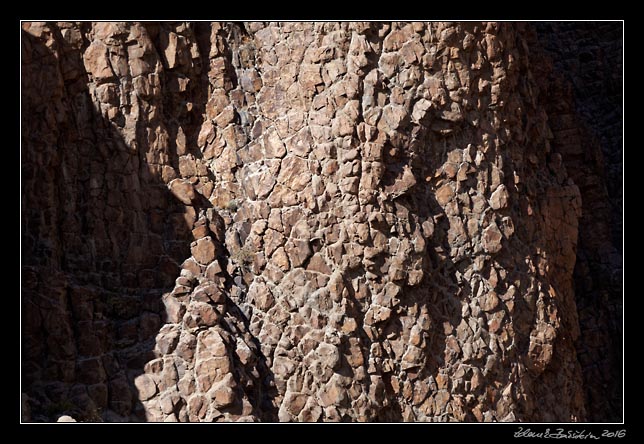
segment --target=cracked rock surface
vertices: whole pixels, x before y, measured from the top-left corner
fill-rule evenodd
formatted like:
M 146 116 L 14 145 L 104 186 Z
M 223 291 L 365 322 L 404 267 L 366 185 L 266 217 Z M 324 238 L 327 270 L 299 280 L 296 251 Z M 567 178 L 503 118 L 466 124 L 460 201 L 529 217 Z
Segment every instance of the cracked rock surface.
M 621 281 L 621 228 L 610 225 L 620 208 L 607 208 L 608 192 L 615 196 L 616 142 L 608 147 L 578 121 L 576 104 L 545 28 L 536 30 L 528 23 L 324 23 L 194 23 L 26 22 L 22 24 L 22 332 L 23 420 L 45 421 L 68 415 L 79 421 L 558 421 L 613 420 L 621 408 L 619 394 L 594 384 L 621 373 L 609 336 L 587 337 L 603 325 L 618 331 L 621 290 L 604 295 L 613 305 L 602 304 L 590 275 L 597 268 Z M 586 211 L 597 210 L 604 225 L 592 226 Z M 608 175 L 599 166 L 604 155 L 611 161 Z M 599 132 L 612 130 L 616 123 L 607 118 Z M 599 396 L 609 396 L 601 409 L 592 402 Z M 583 177 L 593 164 L 593 182 Z M 602 237 L 591 242 L 594 226 Z M 596 258 L 607 250 L 611 261 Z

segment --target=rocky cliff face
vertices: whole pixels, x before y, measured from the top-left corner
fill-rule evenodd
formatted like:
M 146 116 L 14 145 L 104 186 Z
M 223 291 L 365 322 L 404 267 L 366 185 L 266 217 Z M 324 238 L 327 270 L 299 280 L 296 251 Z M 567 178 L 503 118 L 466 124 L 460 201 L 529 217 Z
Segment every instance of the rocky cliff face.
M 580 188 L 583 205 L 582 215 L 579 221 L 579 242 L 577 260 L 573 274 L 581 333 L 577 346 L 579 360 L 583 370 L 588 418 L 594 421 L 622 421 L 622 296 L 623 292 L 622 263 L 622 29 L 621 23 L 542 23 L 537 26 L 539 37 L 555 67 L 546 78 L 549 83 L 546 89 L 551 97 L 547 109 L 554 135 L 553 146 L 561 154 L 568 173 Z
M 520 23 L 147 23 L 24 23 L 22 45 L 23 371 L 24 417 L 34 420 L 54 420 L 64 412 L 85 421 L 570 421 L 613 419 L 620 414 L 619 393 L 600 384 L 621 372 L 611 334 L 621 332 L 621 291 L 592 277 L 597 266 L 621 282 L 621 228 L 609 229 L 619 217 L 606 196 L 621 195 L 621 185 L 597 166 L 585 182 L 582 168 L 591 160 L 620 159 L 621 143 L 583 142 L 588 135 L 564 76 L 546 30 Z M 592 397 L 608 393 L 607 404 L 598 408 Z M 599 226 L 588 211 L 603 211 Z M 608 324 L 611 330 L 591 335 Z

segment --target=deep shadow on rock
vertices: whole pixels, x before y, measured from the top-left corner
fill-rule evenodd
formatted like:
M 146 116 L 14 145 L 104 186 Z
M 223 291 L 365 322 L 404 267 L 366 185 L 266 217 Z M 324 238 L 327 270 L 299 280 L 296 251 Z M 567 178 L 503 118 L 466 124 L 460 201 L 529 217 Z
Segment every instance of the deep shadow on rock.
M 185 94 L 197 99 L 190 114 L 177 109 L 187 97 L 178 97 L 174 84 L 183 77 L 181 73 L 167 73 L 160 81 L 169 94 L 157 94 L 157 102 L 146 103 L 142 96 L 150 86 L 138 77 L 116 74 L 109 60 L 96 61 L 92 88 L 81 55 L 90 43 L 80 34 L 89 32 L 91 25 L 60 27 L 53 24 L 36 24 L 23 33 L 23 152 L 23 392 L 28 393 L 32 420 L 53 420 L 65 412 L 82 421 L 126 421 L 147 419 L 141 400 L 156 394 L 158 381 L 144 379 L 144 367 L 161 354 L 155 349 L 157 334 L 168 320 L 161 296 L 171 290 L 184 262 L 190 255 L 193 224 L 212 204 L 199 193 L 186 206 L 165 187 L 170 175 L 183 168 L 178 154 L 202 156 L 195 146 L 207 95 L 196 89 Z M 149 137 L 152 129 L 167 129 L 171 141 L 161 142 Z M 120 112 L 140 106 L 138 117 L 131 120 Z M 158 56 L 150 47 L 140 63 Z M 124 96 L 139 103 L 119 103 Z M 124 39 L 127 34 L 115 32 L 111 37 Z M 167 127 L 159 114 L 166 113 Z M 177 139 L 177 127 L 184 135 Z M 180 403 L 170 409 L 180 411 Z M 264 400 L 255 399 L 257 407 Z

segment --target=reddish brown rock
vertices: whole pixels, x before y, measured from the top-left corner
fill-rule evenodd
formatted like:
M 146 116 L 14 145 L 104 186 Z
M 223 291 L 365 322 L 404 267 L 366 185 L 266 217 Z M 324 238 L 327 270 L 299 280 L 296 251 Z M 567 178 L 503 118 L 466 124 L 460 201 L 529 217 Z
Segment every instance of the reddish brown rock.
M 84 56 L 84 61 L 86 68 L 93 76 L 97 83 L 101 83 L 112 80 L 115 80 L 115 76 L 109 61 L 108 48 L 102 41 L 93 41 L 86 50 Z
M 148 400 L 157 393 L 157 387 L 153 380 L 146 374 L 138 375 L 134 380 L 134 384 L 137 389 L 139 394 L 139 398 L 143 401 Z
M 498 227 L 494 222 L 489 226 L 483 230 L 482 237 L 482 244 L 485 250 L 490 253 L 496 253 L 500 251 L 502 247 L 502 241 L 503 237 Z
M 311 174 L 308 168 L 308 162 L 299 157 L 295 156 L 288 156 L 282 160 L 280 172 L 277 178 L 278 181 L 294 191 L 302 191 L 310 182 L 311 178 Z
M 585 38 L 570 42 L 580 25 L 568 24 L 570 32 L 548 32 L 550 24 L 453 22 L 404 23 L 369 22 L 129 23 L 21 23 L 23 327 L 22 391 L 34 395 L 28 413 L 32 420 L 57 419 L 68 397 L 81 422 L 103 407 L 105 420 L 154 421 L 476 421 L 567 422 L 601 418 L 602 412 L 619 412 L 617 360 L 610 344 L 619 334 L 621 252 L 613 240 L 621 238 L 620 218 L 610 214 L 621 205 L 618 153 L 602 152 L 600 145 L 620 145 L 620 109 L 606 105 L 619 91 L 619 46 L 603 47 L 601 41 L 621 35 L 609 24 L 585 24 Z M 550 62 L 536 35 L 549 50 L 575 63 Z M 590 79 L 600 79 L 601 94 L 591 93 Z M 591 115 L 594 139 L 580 121 Z M 585 73 L 561 76 L 562 68 Z
M 445 205 L 451 200 L 454 195 L 454 191 L 452 185 L 448 184 L 445 184 L 436 191 L 436 199 L 440 205 Z
M 490 198 L 490 205 L 493 209 L 497 210 L 499 209 L 506 208 L 508 204 L 508 194 L 505 185 L 500 185 L 492 194 Z
M 170 190 L 175 197 L 181 202 L 185 205 L 192 205 L 197 195 L 192 184 L 188 181 L 184 179 L 176 179 L 169 183 Z
M 191 247 L 191 251 L 192 255 L 196 260 L 199 263 L 204 265 L 209 264 L 215 259 L 216 251 L 216 247 L 214 242 L 210 236 L 207 236 L 196 241 Z

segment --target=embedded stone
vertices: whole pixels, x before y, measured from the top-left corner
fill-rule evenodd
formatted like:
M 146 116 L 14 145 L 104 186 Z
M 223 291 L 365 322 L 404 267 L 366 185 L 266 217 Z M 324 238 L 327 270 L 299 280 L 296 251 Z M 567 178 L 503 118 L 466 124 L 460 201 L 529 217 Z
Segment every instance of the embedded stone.
M 215 259 L 216 255 L 216 248 L 215 244 L 213 240 L 209 235 L 205 237 L 200 239 L 191 245 L 191 251 L 192 255 L 199 263 L 204 265 L 209 264 Z
M 169 184 L 170 190 L 173 195 L 181 202 L 185 205 L 193 205 L 193 203 L 197 197 L 194 187 L 190 181 L 183 179 L 173 179 Z
M 508 194 L 505 185 L 501 184 L 492 194 L 490 198 L 490 205 L 493 209 L 497 210 L 499 209 L 506 208 L 508 204 Z
M 157 387 L 154 381 L 146 374 L 141 374 L 134 379 L 134 384 L 138 392 L 138 396 L 141 401 L 145 401 L 153 397 L 157 392 Z
M 500 251 L 502 247 L 502 240 L 503 236 L 496 223 L 492 223 L 492 224 L 483 230 L 482 237 L 482 244 L 485 250 L 490 253 L 496 253 Z

